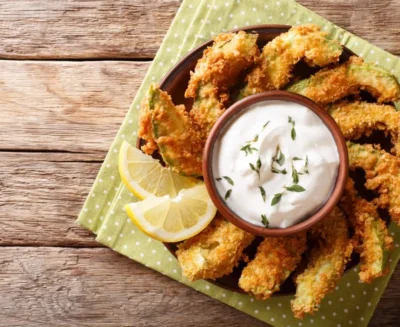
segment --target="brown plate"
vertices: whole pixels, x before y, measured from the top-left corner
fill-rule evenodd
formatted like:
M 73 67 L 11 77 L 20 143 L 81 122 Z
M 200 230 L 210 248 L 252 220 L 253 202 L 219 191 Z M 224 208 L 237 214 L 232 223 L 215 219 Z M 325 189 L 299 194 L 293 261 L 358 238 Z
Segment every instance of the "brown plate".
M 202 56 L 203 51 L 212 44 L 212 40 L 204 43 L 190 52 L 173 67 L 162 80 L 159 87 L 170 94 L 175 104 L 184 104 L 188 110 L 192 105 L 192 100 L 184 98 L 184 94 L 190 78 L 190 71 L 194 69 L 198 59 Z M 292 26 L 282 25 L 255 25 L 231 31 L 232 32 L 242 30 L 251 33 L 253 32 L 259 35 L 257 44 L 261 48 L 267 43 L 279 35 L 289 30 Z M 241 263 L 233 270 L 232 274 L 223 277 L 211 282 L 222 288 L 240 293 L 244 293 L 238 286 L 238 279 L 245 264 Z M 305 78 L 315 73 L 318 69 L 307 66 L 304 62 L 300 62 L 294 69 L 294 76 L 301 78 Z M 280 291 L 272 296 L 292 295 L 295 291 L 295 287 L 290 276 L 282 285 Z M 356 184 L 361 194 L 368 198 L 374 196 L 368 193 L 368 191 L 362 189 L 364 182 L 362 173 L 356 171 Z M 253 258 L 257 247 L 263 238 L 258 237 L 245 251 L 249 258 Z M 351 51 L 345 47 L 340 59 L 341 62 L 347 61 L 351 56 L 356 55 Z M 347 267 L 348 270 L 359 263 L 359 256 L 354 253 Z M 176 244 L 163 243 L 174 256 L 176 249 Z M 138 148 L 145 144 L 145 140 L 138 138 L 137 145 Z M 382 143 L 383 135 L 378 135 L 376 143 Z M 154 156 L 160 159 L 156 152 Z

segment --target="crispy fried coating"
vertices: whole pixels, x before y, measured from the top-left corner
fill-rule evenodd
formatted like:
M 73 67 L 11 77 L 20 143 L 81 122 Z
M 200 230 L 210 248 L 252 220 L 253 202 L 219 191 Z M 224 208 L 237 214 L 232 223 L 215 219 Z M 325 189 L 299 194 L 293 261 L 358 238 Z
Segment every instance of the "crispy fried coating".
M 202 155 L 204 143 L 200 136 L 200 133 L 195 125 L 191 120 L 184 106 L 175 106 L 170 96 L 159 88 L 156 84 L 152 84 L 149 90 L 148 102 L 153 136 L 164 162 L 174 171 L 183 175 L 194 176 L 202 175 Z
M 334 40 L 329 40 L 326 33 L 320 31 L 320 27 L 316 25 L 311 24 L 293 27 L 286 33 L 281 34 L 270 42 L 263 48 L 261 56 L 255 68 L 247 75 L 246 80 L 247 84 L 238 97 L 242 98 L 260 92 L 282 88 L 287 84 L 292 76 L 291 72 L 297 62 L 304 58 L 308 65 L 323 67 L 327 65 L 338 61 L 343 49 L 339 42 Z
M 243 250 L 256 238 L 251 234 L 243 231 L 220 216 L 217 216 L 206 229 L 197 235 L 189 239 L 178 245 L 178 249 L 176 253 L 177 257 L 182 269 L 183 276 L 192 281 L 200 279 L 215 279 L 231 273 L 236 265 L 237 266 L 242 256 Z
M 365 172 L 366 176 L 366 180 L 365 187 L 370 190 L 376 190 L 379 194 L 379 198 L 374 199 L 374 203 L 383 208 L 387 208 L 392 219 L 397 225 L 400 225 L 400 159 L 382 150 L 377 146 L 356 144 L 351 142 L 347 142 L 349 158 L 350 169 L 362 168 Z
M 259 56 L 259 50 L 256 44 L 258 34 L 248 34 L 241 31 L 237 33 L 224 33 L 217 36 L 214 40 L 213 45 L 205 50 L 201 59 L 199 59 L 195 68 L 194 72 L 192 72 L 188 87 L 185 93 L 185 97 L 194 99 L 194 103 L 190 113 L 195 122 L 200 126 L 205 138 L 215 122 L 223 112 L 229 98 L 229 89 L 238 82 L 239 75 L 254 63 L 255 58 Z
M 151 155 L 157 149 L 157 145 L 154 139 L 152 131 L 151 116 L 149 109 L 149 103 L 151 96 L 150 92 L 147 92 L 146 96 L 142 100 L 141 104 L 141 108 L 139 120 L 138 137 L 144 139 L 147 143 L 141 147 L 142 151 L 147 154 Z
M 344 136 L 348 140 L 358 140 L 362 135 L 370 136 L 374 130 L 381 130 L 391 135 L 391 140 L 394 146 L 394 150 L 393 152 L 400 156 L 400 113 L 393 106 L 362 102 L 356 102 L 352 103 L 344 102 L 340 102 L 329 107 L 329 112 L 339 126 Z
M 348 224 L 343 214 L 338 207 L 335 207 L 332 212 L 310 230 L 309 237 L 315 242 L 311 248 L 309 260 L 307 267 L 304 272 L 300 273 L 295 280 L 297 286 L 295 299 L 291 301 L 291 308 L 296 318 L 304 318 L 305 314 L 310 314 L 316 311 L 324 296 L 333 290 L 341 278 L 343 274 L 346 264 L 352 251 L 352 246 L 348 234 Z
M 287 90 L 307 97 L 320 104 L 327 104 L 332 103 L 345 97 L 352 94 L 356 94 L 361 90 L 365 90 L 372 94 L 380 103 L 397 101 L 400 97 L 400 86 L 395 76 L 383 68 L 370 63 L 365 63 L 361 58 L 355 57 L 351 57 L 346 63 L 332 68 L 326 68 L 321 70 L 311 77 L 300 81 L 290 86 Z
M 300 261 L 303 253 L 306 249 L 307 245 L 306 233 L 302 232 L 296 235 L 288 237 L 265 238 L 263 242 L 258 246 L 255 258 L 243 269 L 239 282 L 239 287 L 245 291 L 254 295 L 257 299 L 264 300 L 269 298 L 274 292 L 279 291 L 281 285 L 288 277 Z
M 345 191 L 340 201 L 340 206 L 346 214 L 354 230 L 354 234 L 352 240 L 355 251 L 360 254 L 361 263 L 359 277 L 362 282 L 369 283 L 380 276 L 384 275 L 387 262 L 387 251 L 393 246 L 393 240 L 389 235 L 385 222 L 379 216 L 378 212 L 373 204 L 358 196 L 357 192 L 355 189 L 353 180 L 348 178 L 346 185 Z

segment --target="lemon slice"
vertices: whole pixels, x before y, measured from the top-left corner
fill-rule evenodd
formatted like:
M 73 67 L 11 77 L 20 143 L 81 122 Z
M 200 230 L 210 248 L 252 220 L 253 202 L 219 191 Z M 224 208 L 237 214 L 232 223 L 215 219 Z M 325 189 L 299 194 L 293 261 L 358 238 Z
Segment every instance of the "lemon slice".
M 190 188 L 197 184 L 196 180 L 191 178 L 182 176 L 162 166 L 158 160 L 154 159 L 150 156 L 143 153 L 138 149 L 131 146 L 128 142 L 124 141 L 120 148 L 119 157 L 119 171 L 123 182 L 128 189 L 137 197 L 142 200 L 152 195 L 160 197 L 167 195 L 171 197 L 176 197 L 181 189 Z
M 203 183 L 189 189 L 182 189 L 176 198 L 168 195 L 161 197 L 151 196 L 142 201 L 128 204 L 124 207 L 132 221 L 146 234 L 158 240 L 165 242 L 178 242 L 191 237 L 202 231 L 211 221 L 216 213 L 216 208 L 212 202 Z

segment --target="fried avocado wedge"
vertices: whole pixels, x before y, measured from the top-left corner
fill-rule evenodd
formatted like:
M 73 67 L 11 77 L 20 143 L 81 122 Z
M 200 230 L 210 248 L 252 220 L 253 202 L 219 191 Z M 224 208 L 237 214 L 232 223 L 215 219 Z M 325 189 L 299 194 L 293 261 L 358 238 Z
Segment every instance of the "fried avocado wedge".
M 195 236 L 178 245 L 178 249 L 176 253 L 177 257 L 182 269 L 183 276 L 192 281 L 203 279 L 215 279 L 231 273 L 238 264 L 242 256 L 244 249 L 256 238 L 251 234 L 240 229 L 226 220 L 221 216 L 217 215 L 208 227 Z
M 263 300 L 268 299 L 274 292 L 279 291 L 281 285 L 289 276 L 293 272 L 297 265 L 301 261 L 302 253 L 306 250 L 307 244 L 306 233 L 304 232 L 288 237 L 277 237 L 265 238 L 263 242 L 258 246 L 256 256 L 243 270 L 239 282 L 239 287 L 248 293 L 254 295 L 256 299 Z
M 385 222 L 379 216 L 378 212 L 373 204 L 358 196 L 353 180 L 348 178 L 346 185 L 345 191 L 340 201 L 340 206 L 343 210 L 348 218 L 353 229 L 354 233 L 352 240 L 355 251 L 360 254 L 360 258 L 361 262 L 359 276 L 361 282 L 368 283 L 381 276 L 384 275 L 387 262 L 387 253 L 391 248 L 393 244 L 393 240 L 389 235 Z
M 291 301 L 291 308 L 296 318 L 303 318 L 307 314 L 311 314 L 317 310 L 320 303 L 326 294 L 333 291 L 343 274 L 347 262 L 352 251 L 352 247 L 348 233 L 348 226 L 347 221 L 340 209 L 336 206 L 332 212 L 310 230 L 309 235 L 310 240 L 313 242 L 310 253 L 307 268 L 295 278 L 296 290 L 295 299 Z
M 307 79 L 302 80 L 292 85 L 286 90 L 303 95 L 320 104 L 327 104 L 332 103 L 345 97 L 352 94 L 356 94 L 361 90 L 365 90 L 372 94 L 380 103 L 397 101 L 400 97 L 400 86 L 395 76 L 383 68 L 370 63 L 365 63 L 361 58 L 355 57 L 351 57 L 346 63 L 332 68 L 327 68 L 323 69 Z
M 238 77 L 252 64 L 259 55 L 259 50 L 256 44 L 258 34 L 248 34 L 242 31 L 235 33 L 225 33 L 221 34 L 214 39 L 213 45 L 205 50 L 201 59 L 199 59 L 195 68 L 194 72 L 192 72 L 188 87 L 185 93 L 185 97 L 194 99 L 194 104 L 189 114 L 200 127 L 206 137 L 209 131 L 215 122 L 223 112 L 229 99 L 229 91 L 232 86 L 237 83 Z
M 331 115 L 339 126 L 344 136 L 348 140 L 356 140 L 363 136 L 370 136 L 374 130 L 381 130 L 385 132 L 385 134 L 389 133 L 394 147 L 394 151 L 400 158 L 400 112 L 396 110 L 393 106 L 362 102 L 357 102 L 351 103 L 345 102 L 341 102 L 336 104 L 329 106 L 328 110 Z
M 157 148 L 157 144 L 154 139 L 152 129 L 151 117 L 149 105 L 150 103 L 150 98 L 152 95 L 151 91 L 156 87 L 151 85 L 149 90 L 146 95 L 142 100 L 141 104 L 139 120 L 139 125 L 137 134 L 139 138 L 141 138 L 147 142 L 140 148 L 145 154 L 151 155 Z
M 365 187 L 370 190 L 374 190 L 379 193 L 379 197 L 372 202 L 383 208 L 387 208 L 392 219 L 397 225 L 400 225 L 400 159 L 379 148 L 368 144 L 364 145 L 356 144 L 351 142 L 347 142 L 350 169 L 360 168 L 364 170 L 366 175 L 366 180 Z
M 152 84 L 149 89 L 146 99 L 151 121 L 151 126 L 153 137 L 158 147 L 158 149 L 165 163 L 174 171 L 180 174 L 188 176 L 198 176 L 202 175 L 202 169 L 201 165 L 202 161 L 203 143 L 199 132 L 197 126 L 193 123 L 183 105 L 174 106 L 170 96 L 159 88 L 156 84 Z
M 255 68 L 247 75 L 246 79 L 247 85 L 240 91 L 239 99 L 260 92 L 282 88 L 287 84 L 292 76 L 291 73 L 296 63 L 303 59 L 311 66 L 318 66 L 323 67 L 338 61 L 343 49 L 339 42 L 334 40 L 329 40 L 326 33 L 320 31 L 320 27 L 311 24 L 291 28 L 288 32 L 280 35 L 264 46 L 259 60 Z

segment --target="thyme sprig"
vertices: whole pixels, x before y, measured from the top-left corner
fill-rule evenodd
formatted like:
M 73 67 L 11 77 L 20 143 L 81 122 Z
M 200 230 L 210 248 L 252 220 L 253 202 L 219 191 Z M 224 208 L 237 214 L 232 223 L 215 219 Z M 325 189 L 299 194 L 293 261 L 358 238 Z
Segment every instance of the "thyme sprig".
M 281 192 L 283 193 L 276 193 L 271 201 L 271 206 L 273 206 L 280 202 L 282 197 L 283 196 L 285 192 Z
M 302 186 L 294 184 L 294 185 L 287 187 L 286 186 L 284 187 L 287 191 L 294 192 L 304 192 L 305 190 Z
M 263 201 L 266 202 L 266 194 L 265 189 L 261 186 L 259 186 L 260 191 Z
M 299 180 L 298 172 L 297 171 L 293 164 L 292 165 L 292 176 L 293 182 L 294 184 L 298 184 Z
M 228 176 L 224 176 L 216 178 L 217 181 L 221 181 L 223 179 L 227 181 L 230 185 L 234 186 L 234 181 Z
M 261 220 L 263 225 L 267 228 L 269 227 L 269 222 L 266 215 L 265 214 L 261 214 Z
M 292 117 L 289 116 L 288 119 L 288 123 L 292 124 L 291 135 L 292 140 L 295 140 L 296 138 L 295 122 L 292 118 Z
M 262 163 L 260 157 L 259 157 L 255 165 L 251 163 L 249 163 L 250 168 L 258 174 L 258 178 L 260 179 L 260 169 L 262 165 Z
M 274 168 L 274 163 L 276 163 L 280 166 L 282 166 L 284 164 L 285 160 L 285 156 L 282 152 L 279 145 L 278 145 L 276 149 L 276 153 L 275 154 L 272 158 L 271 165 L 271 171 L 276 174 L 287 174 L 287 173 L 286 169 L 279 169 L 275 167 Z
M 247 157 L 248 154 L 253 154 L 253 151 L 258 151 L 258 149 L 254 147 L 251 146 L 251 144 L 247 144 L 243 146 L 240 150 L 240 151 L 244 151 Z
M 265 123 L 262 128 L 262 131 L 267 127 L 270 122 L 271 121 L 269 121 Z

